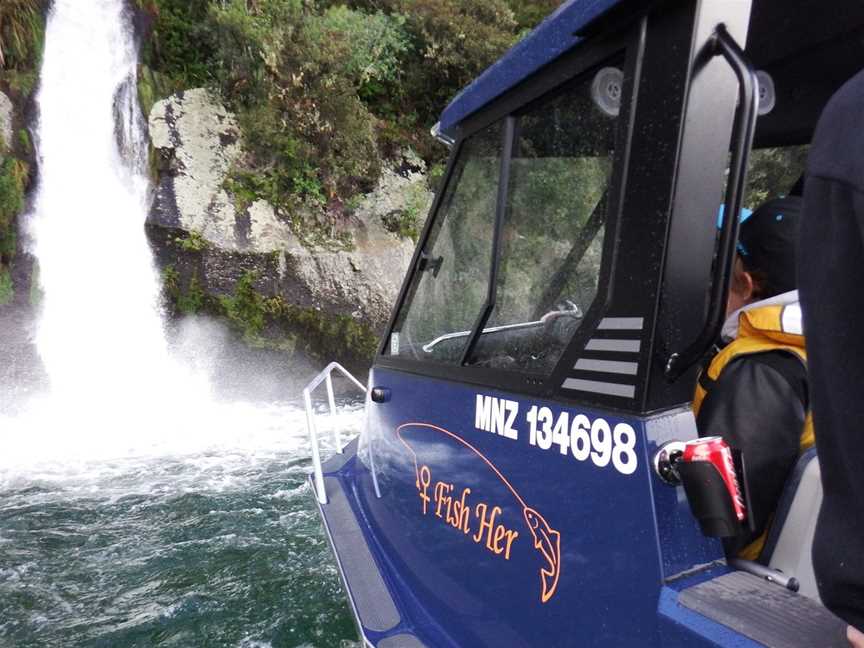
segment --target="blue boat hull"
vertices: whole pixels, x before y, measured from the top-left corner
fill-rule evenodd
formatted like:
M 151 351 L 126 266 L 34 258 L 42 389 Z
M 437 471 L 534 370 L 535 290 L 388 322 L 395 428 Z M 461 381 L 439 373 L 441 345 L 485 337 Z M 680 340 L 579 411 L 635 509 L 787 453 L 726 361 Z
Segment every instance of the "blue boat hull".
M 719 543 L 701 536 L 680 490 L 661 483 L 650 468 L 649 459 L 668 434 L 680 439 L 691 416 L 681 411 L 648 418 L 625 417 L 377 368 L 373 382 L 390 390 L 389 402 L 370 405 L 364 438 L 324 465 L 329 503 L 319 506 L 362 634 L 371 646 L 641 646 L 759 645 L 677 603 L 680 590 L 727 572 Z M 550 414 L 552 436 L 542 431 Z M 373 465 L 381 497 L 376 494 Z

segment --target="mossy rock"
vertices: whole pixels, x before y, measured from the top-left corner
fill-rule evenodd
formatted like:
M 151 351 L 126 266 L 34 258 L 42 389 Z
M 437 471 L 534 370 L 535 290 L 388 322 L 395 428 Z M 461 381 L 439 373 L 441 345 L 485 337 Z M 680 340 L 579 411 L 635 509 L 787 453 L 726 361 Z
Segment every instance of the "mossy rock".
M 230 295 L 214 295 L 205 293 L 195 271 L 184 285 L 179 272 L 171 265 L 163 270 L 164 295 L 174 313 L 181 315 L 207 314 L 221 318 L 252 348 L 265 349 L 289 354 L 302 353 L 322 361 L 336 359 L 352 367 L 367 367 L 374 355 L 378 341 L 375 332 L 368 326 L 349 316 L 326 313 L 317 309 L 300 307 L 289 303 L 282 297 L 267 297 L 255 290 L 256 272 L 245 272 Z

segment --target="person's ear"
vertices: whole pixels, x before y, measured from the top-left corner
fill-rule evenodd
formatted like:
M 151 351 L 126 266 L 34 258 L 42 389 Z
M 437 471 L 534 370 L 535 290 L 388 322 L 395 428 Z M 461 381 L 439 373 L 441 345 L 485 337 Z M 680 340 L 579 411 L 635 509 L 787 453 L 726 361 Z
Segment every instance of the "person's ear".
M 749 303 L 753 300 L 755 291 L 755 282 L 752 274 L 744 270 L 741 274 L 741 296 L 745 303 Z
M 743 264 L 740 257 L 735 260 L 733 268 L 733 275 L 728 296 L 726 315 L 728 316 L 735 311 L 750 303 L 754 298 L 755 282 L 752 275 L 748 272 L 744 270 Z

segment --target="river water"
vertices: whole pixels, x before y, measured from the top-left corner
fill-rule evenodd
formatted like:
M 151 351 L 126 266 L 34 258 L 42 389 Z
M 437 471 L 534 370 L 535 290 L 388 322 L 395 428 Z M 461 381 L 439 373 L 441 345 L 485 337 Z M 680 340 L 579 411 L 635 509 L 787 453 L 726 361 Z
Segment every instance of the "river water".
M 354 647 L 356 634 L 308 486 L 309 449 L 300 409 L 292 403 L 228 403 L 215 396 L 207 369 L 207 327 L 198 327 L 198 343 L 186 347 L 188 363 L 176 359 L 166 338 L 159 305 L 159 282 L 143 230 L 149 199 L 146 132 L 135 94 L 137 53 L 125 0 L 54 0 L 48 21 L 38 97 L 39 182 L 26 236 L 38 261 L 42 296 L 40 320 L 32 336 L 48 383 L 40 393 L 0 417 L 0 648 L 56 646 L 131 647 Z M 358 430 L 361 412 L 354 409 L 341 422 Z
M 39 462 L 0 471 L 0 646 L 6 648 L 54 646 L 131 647 L 355 647 L 356 633 L 307 483 L 309 449 L 298 410 L 291 406 L 256 407 L 236 436 L 196 452 L 111 459 Z

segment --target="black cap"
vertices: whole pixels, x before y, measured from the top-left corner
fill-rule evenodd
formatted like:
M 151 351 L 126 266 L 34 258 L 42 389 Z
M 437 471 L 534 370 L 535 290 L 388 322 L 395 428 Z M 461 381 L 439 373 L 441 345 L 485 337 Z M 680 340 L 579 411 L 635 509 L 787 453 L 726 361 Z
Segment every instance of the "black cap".
M 789 196 L 770 200 L 763 204 L 750 215 L 742 218 L 739 235 L 738 252 L 742 259 L 745 270 L 757 273 L 757 278 L 761 279 L 759 299 L 766 299 L 796 289 L 796 252 L 801 211 L 803 206 L 803 199 L 798 196 Z

